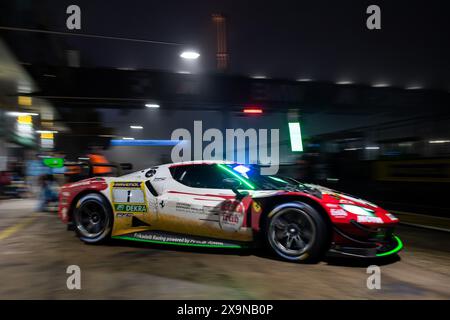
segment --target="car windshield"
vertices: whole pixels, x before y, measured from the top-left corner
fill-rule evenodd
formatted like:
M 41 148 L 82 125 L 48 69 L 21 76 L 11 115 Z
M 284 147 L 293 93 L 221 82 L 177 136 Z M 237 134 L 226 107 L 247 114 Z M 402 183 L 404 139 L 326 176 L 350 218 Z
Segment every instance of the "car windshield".
M 246 189 L 257 190 L 279 190 L 279 189 L 291 191 L 304 191 L 310 188 L 294 179 L 278 175 L 261 175 L 261 166 L 255 165 L 229 164 L 218 164 L 217 166 L 241 182 L 240 188 L 242 187 Z

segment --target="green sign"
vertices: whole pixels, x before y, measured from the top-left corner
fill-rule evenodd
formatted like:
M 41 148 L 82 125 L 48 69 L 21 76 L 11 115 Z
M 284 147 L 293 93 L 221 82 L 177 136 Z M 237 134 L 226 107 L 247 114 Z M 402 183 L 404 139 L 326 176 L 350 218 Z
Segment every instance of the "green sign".
M 43 164 L 48 167 L 53 168 L 62 168 L 64 165 L 64 159 L 62 158 L 44 158 L 43 160 Z

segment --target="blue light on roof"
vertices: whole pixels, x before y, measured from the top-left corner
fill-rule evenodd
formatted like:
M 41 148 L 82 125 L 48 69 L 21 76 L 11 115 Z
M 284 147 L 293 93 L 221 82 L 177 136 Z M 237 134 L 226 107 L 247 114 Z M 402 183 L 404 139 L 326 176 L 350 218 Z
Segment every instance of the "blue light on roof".
M 251 169 L 243 165 L 237 165 L 237 166 L 233 168 L 233 170 L 248 178 L 247 174 Z

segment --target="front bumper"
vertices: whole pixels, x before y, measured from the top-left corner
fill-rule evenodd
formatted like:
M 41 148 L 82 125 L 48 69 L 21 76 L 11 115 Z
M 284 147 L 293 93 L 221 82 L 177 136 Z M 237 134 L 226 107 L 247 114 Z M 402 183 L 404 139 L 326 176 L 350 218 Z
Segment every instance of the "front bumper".
M 403 244 L 400 238 L 392 234 L 392 237 L 387 241 L 380 243 L 373 243 L 373 247 L 364 247 L 344 245 L 340 245 L 334 244 L 331 248 L 328 253 L 329 256 L 346 256 L 366 258 L 373 258 L 384 257 L 396 254 L 403 248 Z

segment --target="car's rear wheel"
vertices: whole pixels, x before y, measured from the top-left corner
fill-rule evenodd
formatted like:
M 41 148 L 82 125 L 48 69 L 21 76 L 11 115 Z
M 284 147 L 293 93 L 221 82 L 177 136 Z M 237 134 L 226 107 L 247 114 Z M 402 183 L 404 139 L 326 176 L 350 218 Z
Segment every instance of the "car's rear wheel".
M 81 240 L 87 243 L 99 243 L 104 242 L 109 239 L 111 232 L 113 219 L 110 207 L 105 198 L 98 194 L 92 193 L 84 196 L 78 200 L 73 216 L 73 220 L 75 227 L 75 231 Z
M 291 261 L 316 262 L 324 255 L 329 245 L 329 234 L 327 225 L 322 216 L 314 208 L 307 204 L 299 202 L 293 202 L 276 206 L 268 215 L 267 220 L 265 233 L 267 242 L 272 251 L 281 258 Z

